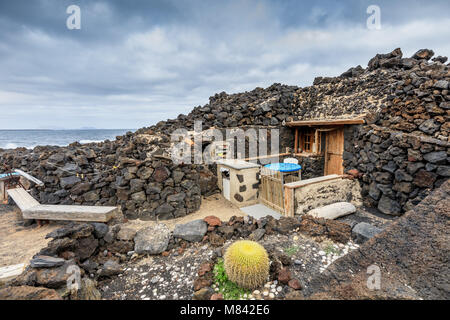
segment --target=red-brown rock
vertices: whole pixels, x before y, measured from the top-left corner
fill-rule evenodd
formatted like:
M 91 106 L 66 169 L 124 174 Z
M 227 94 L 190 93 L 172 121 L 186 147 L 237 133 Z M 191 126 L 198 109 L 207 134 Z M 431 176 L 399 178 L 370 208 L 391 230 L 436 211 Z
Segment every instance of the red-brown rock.
M 152 176 L 155 181 L 158 182 L 162 182 L 166 180 L 170 175 L 170 171 L 165 167 L 157 167 L 159 168 L 155 168 L 155 169 Z
M 293 288 L 295 290 L 299 290 L 301 289 L 301 285 L 299 280 L 297 279 L 291 279 L 288 283 L 289 287 Z
M 222 294 L 220 293 L 216 293 L 211 296 L 211 300 L 224 300 L 224 298 Z
M 432 187 L 434 183 L 436 180 L 437 176 L 435 173 L 426 171 L 426 170 L 421 169 L 418 173 L 416 173 L 414 180 L 414 184 L 420 187 Z
M 197 278 L 194 282 L 194 291 L 198 291 L 204 288 L 208 287 L 212 284 L 212 280 L 207 279 L 203 278 Z
M 284 284 L 288 284 L 288 283 L 291 279 L 292 278 L 291 273 L 288 268 L 282 268 L 279 272 L 278 277 L 278 281 Z
M 202 263 L 198 271 L 198 275 L 201 276 L 205 275 L 206 273 L 211 271 L 212 269 L 211 264 L 209 263 Z
M 205 217 L 204 220 L 208 225 L 212 227 L 221 226 L 221 220 L 217 217 L 212 215 L 212 216 Z
M 362 176 L 362 174 L 356 169 L 352 169 L 347 172 L 347 173 L 352 176 L 356 178 L 358 178 Z

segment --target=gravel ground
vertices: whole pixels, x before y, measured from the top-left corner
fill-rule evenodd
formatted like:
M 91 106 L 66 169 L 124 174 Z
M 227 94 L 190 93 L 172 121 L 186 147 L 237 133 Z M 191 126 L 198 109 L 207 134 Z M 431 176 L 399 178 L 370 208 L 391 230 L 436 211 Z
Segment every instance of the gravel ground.
M 151 299 L 158 300 L 171 299 L 175 300 L 180 299 L 190 299 L 193 292 L 193 283 L 197 275 L 198 269 L 201 263 L 210 260 L 213 254 L 213 248 L 206 245 L 195 244 L 185 250 L 183 254 L 174 253 L 167 257 L 160 256 L 152 256 L 145 258 L 138 262 L 131 262 L 126 268 L 124 273 L 113 279 L 102 281 L 99 285 L 103 299 L 130 300 L 147 300 Z
M 128 300 L 144 300 L 155 299 L 159 300 L 170 299 L 191 299 L 193 292 L 193 283 L 196 278 L 199 266 L 204 262 L 210 261 L 216 249 L 208 244 L 193 244 L 181 254 L 173 253 L 167 257 L 159 256 L 150 256 L 134 262 L 130 262 L 126 267 L 125 272 L 117 277 L 100 282 L 99 286 L 104 299 Z M 318 241 L 300 234 L 294 233 L 288 236 L 284 235 L 275 235 L 265 236 L 260 243 L 268 249 L 279 251 L 284 253 L 291 257 L 293 264 L 289 267 L 294 278 L 298 279 L 305 289 L 313 277 L 322 272 L 334 261 L 359 246 L 351 242 L 345 245 L 334 243 L 328 240 Z M 253 294 L 246 298 L 250 299 L 281 299 L 287 290 L 287 286 L 280 285 L 276 281 L 268 283 Z M 228 241 L 225 246 L 232 242 Z

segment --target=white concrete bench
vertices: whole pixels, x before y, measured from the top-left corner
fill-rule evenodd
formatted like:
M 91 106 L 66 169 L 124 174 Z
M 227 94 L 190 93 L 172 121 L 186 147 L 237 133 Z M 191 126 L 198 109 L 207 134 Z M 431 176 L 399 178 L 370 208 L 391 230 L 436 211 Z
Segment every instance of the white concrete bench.
M 19 207 L 22 212 L 24 219 L 49 220 L 91 222 L 106 222 L 108 221 L 118 214 L 120 209 L 118 207 L 104 206 L 91 206 L 69 205 L 42 205 L 31 196 L 27 191 L 22 188 L 16 188 L 7 190 L 8 194 Z

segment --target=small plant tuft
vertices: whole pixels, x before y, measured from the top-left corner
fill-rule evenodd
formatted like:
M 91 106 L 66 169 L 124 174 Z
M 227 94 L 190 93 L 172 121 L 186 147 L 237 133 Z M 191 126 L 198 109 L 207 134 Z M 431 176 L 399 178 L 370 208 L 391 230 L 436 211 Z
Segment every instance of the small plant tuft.
M 327 254 L 325 255 L 329 255 L 336 254 L 337 255 L 341 253 L 341 250 L 337 249 L 333 244 L 329 244 L 325 247 L 324 252 Z
M 215 284 L 219 291 L 223 296 L 225 300 L 236 300 L 243 299 L 245 294 L 246 296 L 251 294 L 250 290 L 245 289 L 240 287 L 236 284 L 230 281 L 226 273 L 223 259 L 218 259 L 218 261 L 215 265 L 213 271 Z
M 284 252 L 289 256 L 291 257 L 292 256 L 299 250 L 299 247 L 295 245 L 293 245 L 293 246 L 285 248 L 284 247 Z

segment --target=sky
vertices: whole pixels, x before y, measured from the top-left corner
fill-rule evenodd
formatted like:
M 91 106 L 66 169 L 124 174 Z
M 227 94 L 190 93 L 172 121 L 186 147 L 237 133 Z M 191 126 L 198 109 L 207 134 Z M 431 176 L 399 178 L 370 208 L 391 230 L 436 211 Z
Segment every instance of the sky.
M 352 67 L 359 65 L 366 67 L 369 59 L 378 53 L 387 53 L 400 46 L 406 58 L 423 48 L 433 49 L 437 55 L 450 56 L 450 0 L 421 1 L 409 0 L 405 1 L 267 0 L 131 0 L 127 1 L 117 0 L 0 0 L 0 129 L 70 129 L 87 127 L 104 128 L 139 128 L 189 112 L 193 107 L 208 103 L 208 98 L 218 92 L 237 93 L 277 83 L 309 87 L 316 76 L 337 76 Z M 71 4 L 80 7 L 80 29 L 68 29 L 66 21 L 72 15 L 66 11 Z M 367 21 L 372 14 L 366 11 L 371 4 L 380 7 L 380 29 L 368 28 Z

